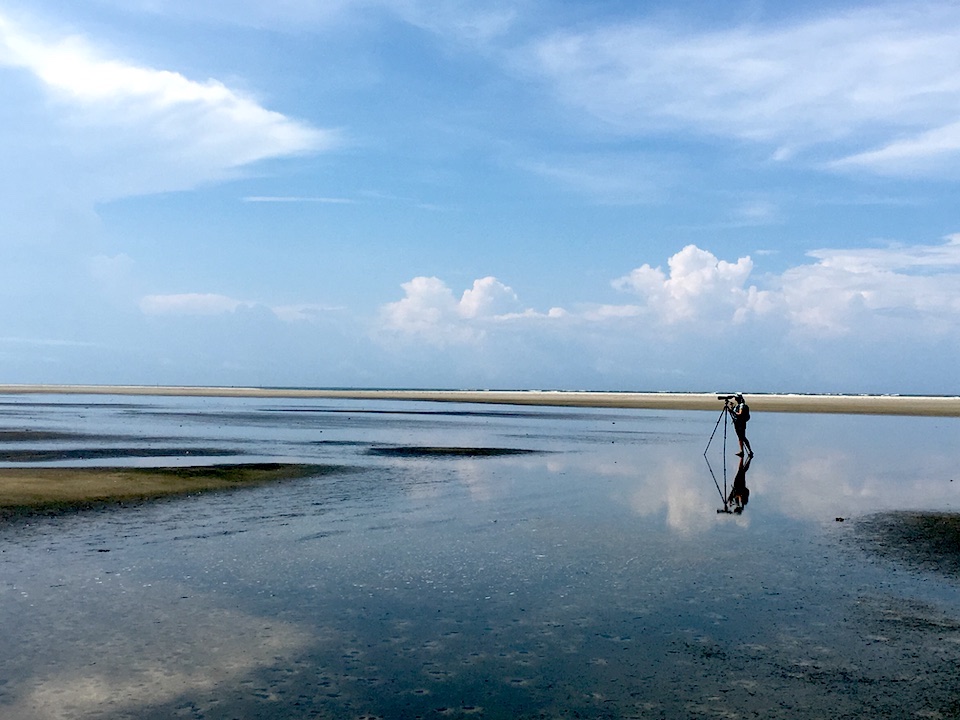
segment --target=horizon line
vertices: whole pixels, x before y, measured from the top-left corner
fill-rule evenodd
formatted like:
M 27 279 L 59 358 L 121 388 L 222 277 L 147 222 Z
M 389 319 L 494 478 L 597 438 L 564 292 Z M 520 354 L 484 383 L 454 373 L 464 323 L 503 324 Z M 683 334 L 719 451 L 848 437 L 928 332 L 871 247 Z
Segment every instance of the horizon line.
M 0 384 L 0 394 L 125 395 L 180 397 L 217 397 L 293 399 L 342 399 L 408 401 L 594 408 L 685 410 L 719 410 L 722 396 L 734 393 L 669 391 L 514 390 L 412 389 L 369 388 L 323 388 L 232 386 L 67 384 Z M 960 396 L 861 394 L 747 393 L 753 411 L 804 413 L 861 414 L 960 417 Z

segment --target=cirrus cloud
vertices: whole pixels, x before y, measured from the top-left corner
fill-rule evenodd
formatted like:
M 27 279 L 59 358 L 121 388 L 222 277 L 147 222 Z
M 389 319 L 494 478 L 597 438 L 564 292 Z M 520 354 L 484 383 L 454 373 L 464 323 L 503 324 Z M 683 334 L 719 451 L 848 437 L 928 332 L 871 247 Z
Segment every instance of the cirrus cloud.
M 901 175 L 930 175 L 952 170 L 960 153 L 956 120 L 960 107 L 960 57 L 955 49 L 960 26 L 960 11 L 955 4 L 926 2 L 899 6 L 888 3 L 775 25 L 761 23 L 710 31 L 681 29 L 642 20 L 553 33 L 533 41 L 518 56 L 517 65 L 546 82 L 561 100 L 629 136 L 690 130 L 704 138 L 721 137 L 768 144 L 774 159 L 785 160 L 816 148 L 827 157 L 827 166 Z
M 253 307 L 255 303 L 241 301 L 224 295 L 209 293 L 185 293 L 181 294 L 153 295 L 145 296 L 140 303 L 141 310 L 148 315 L 217 315 L 234 312 L 241 307 Z
M 58 109 L 56 121 L 60 150 L 53 158 L 78 179 L 73 190 L 97 201 L 140 194 L 193 188 L 202 183 L 228 177 L 240 167 L 260 160 L 331 149 L 338 143 L 337 132 L 318 129 L 262 106 L 257 100 L 214 79 L 194 80 L 172 70 L 144 67 L 128 61 L 107 56 L 84 37 L 46 37 L 33 34 L 0 13 L 0 69 L 28 73 Z
M 215 293 L 182 293 L 180 294 L 156 294 L 144 296 L 139 303 L 140 310 L 146 315 L 157 316 L 214 316 L 232 314 L 244 309 L 265 308 L 280 320 L 287 323 L 317 320 L 321 315 L 339 309 L 311 303 L 269 306 L 259 302 L 242 300 Z

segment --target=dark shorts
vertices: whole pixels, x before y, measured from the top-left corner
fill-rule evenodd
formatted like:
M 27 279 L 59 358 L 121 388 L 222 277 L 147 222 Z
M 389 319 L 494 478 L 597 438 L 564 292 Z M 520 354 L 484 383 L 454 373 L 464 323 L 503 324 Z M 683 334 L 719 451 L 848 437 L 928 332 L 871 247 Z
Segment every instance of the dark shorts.
M 736 434 L 739 439 L 745 439 L 745 435 L 746 423 L 733 422 L 733 424 Z

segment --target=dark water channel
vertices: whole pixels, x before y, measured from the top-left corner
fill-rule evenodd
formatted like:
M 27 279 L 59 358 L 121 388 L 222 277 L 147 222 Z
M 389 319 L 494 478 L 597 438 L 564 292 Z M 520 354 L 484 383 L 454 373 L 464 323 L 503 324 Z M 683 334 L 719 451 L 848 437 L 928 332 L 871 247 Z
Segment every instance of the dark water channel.
M 9 398 L 0 398 L 0 451 L 7 465 L 82 465 L 284 461 L 345 465 L 347 471 L 264 487 L 0 524 L 0 718 L 691 718 L 960 717 L 960 587 L 955 564 L 914 557 L 895 531 L 900 513 L 960 512 L 958 419 L 755 414 L 749 430 L 757 455 L 748 471 L 749 502 L 741 515 L 716 513 L 722 502 L 702 456 L 716 419 L 712 413 L 533 409 L 416 403 L 199 399 Z M 722 446 L 711 462 L 723 485 Z M 728 442 L 727 483 L 738 469 Z

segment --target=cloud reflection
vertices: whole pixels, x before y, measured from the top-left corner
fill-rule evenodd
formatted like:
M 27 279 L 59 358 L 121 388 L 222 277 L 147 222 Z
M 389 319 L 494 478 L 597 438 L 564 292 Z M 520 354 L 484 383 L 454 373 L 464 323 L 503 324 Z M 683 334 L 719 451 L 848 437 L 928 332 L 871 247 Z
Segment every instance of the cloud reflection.
M 82 657 L 58 658 L 56 666 L 44 676 L 29 679 L 34 687 L 11 693 L 18 701 L 4 708 L 3 716 L 9 720 L 64 720 L 107 712 L 134 712 L 138 709 L 172 702 L 181 696 L 207 692 L 222 697 L 221 686 L 235 687 L 240 679 L 259 669 L 280 663 L 288 666 L 295 654 L 306 647 L 311 634 L 275 618 L 261 618 L 235 610 L 201 609 L 193 612 L 178 611 L 176 615 L 142 610 L 143 617 L 113 618 L 97 631 L 86 630 L 89 641 Z M 47 642 L 56 639 L 44 635 Z

